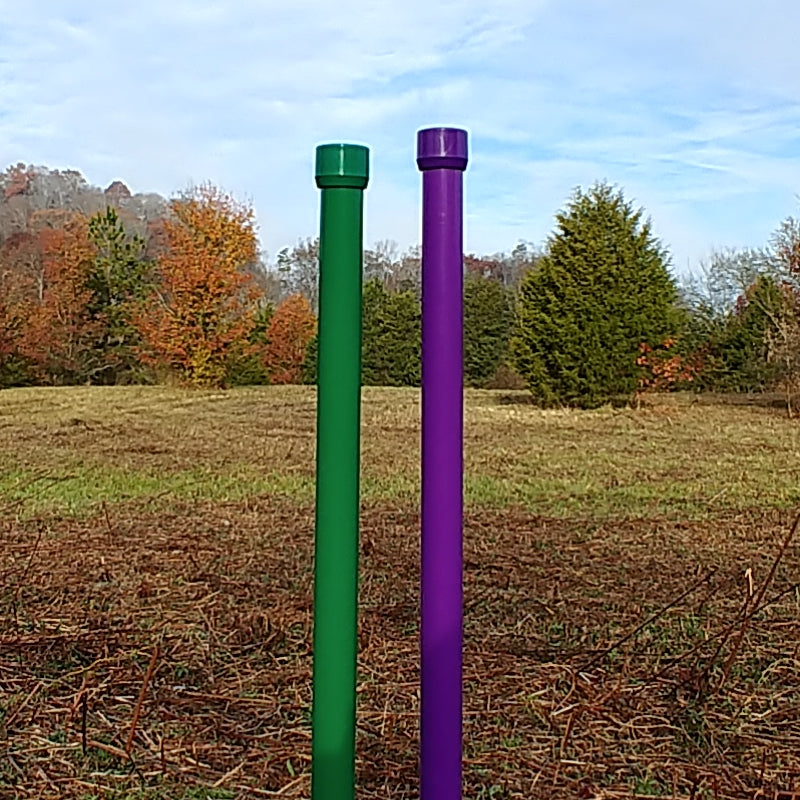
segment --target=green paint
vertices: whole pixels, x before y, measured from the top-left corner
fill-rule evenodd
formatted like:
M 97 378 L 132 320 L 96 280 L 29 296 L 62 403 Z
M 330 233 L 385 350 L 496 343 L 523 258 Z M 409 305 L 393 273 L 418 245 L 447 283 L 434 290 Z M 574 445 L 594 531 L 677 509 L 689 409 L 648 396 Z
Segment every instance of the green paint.
M 316 511 L 312 739 L 312 800 L 355 800 L 355 742 L 359 504 L 359 455 L 362 267 L 363 263 L 363 193 L 368 181 L 368 148 L 352 145 L 322 145 L 316 150 L 316 182 L 321 191 Z

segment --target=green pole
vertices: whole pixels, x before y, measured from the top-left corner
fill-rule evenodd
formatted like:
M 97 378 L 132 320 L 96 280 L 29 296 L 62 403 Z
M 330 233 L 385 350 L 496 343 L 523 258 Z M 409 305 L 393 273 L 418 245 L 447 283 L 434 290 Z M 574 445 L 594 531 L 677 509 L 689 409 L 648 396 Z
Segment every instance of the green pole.
M 355 800 L 356 673 L 359 511 L 359 451 L 361 367 L 361 310 L 363 250 L 363 194 L 368 182 L 369 152 L 366 147 L 343 144 L 320 145 L 316 151 L 316 183 L 321 190 L 317 428 L 312 738 L 312 800 Z

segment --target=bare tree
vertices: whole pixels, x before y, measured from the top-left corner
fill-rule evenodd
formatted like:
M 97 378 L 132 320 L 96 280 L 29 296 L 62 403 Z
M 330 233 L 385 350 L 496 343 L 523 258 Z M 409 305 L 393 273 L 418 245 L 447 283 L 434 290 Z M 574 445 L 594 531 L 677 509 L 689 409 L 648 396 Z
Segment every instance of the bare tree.
M 397 243 L 391 240 L 381 240 L 376 242 L 373 249 L 364 250 L 364 280 L 378 279 L 386 285 L 389 283 L 400 261 L 399 249 Z
M 163 197 L 155 193 L 138 193 L 133 195 L 130 199 L 126 201 L 126 208 L 140 219 L 146 223 L 152 222 L 154 220 L 163 218 L 169 214 L 169 202 Z
M 715 317 L 723 317 L 733 310 L 739 298 L 743 297 L 760 276 L 770 276 L 780 283 L 783 273 L 769 249 L 741 249 L 727 248 L 713 251 L 709 259 L 701 262 L 697 271 L 688 275 L 682 282 L 682 294 L 689 307 L 696 309 L 705 309 L 708 314 Z
M 406 250 L 394 264 L 391 275 L 387 283 L 387 288 L 394 291 L 413 291 L 419 295 L 421 288 L 421 246 L 413 245 Z
M 318 313 L 319 241 L 318 237 L 314 239 L 309 238 L 302 240 L 292 249 L 284 248 L 277 254 L 276 265 L 284 295 L 299 293 L 305 296 L 311 306 L 314 313 Z
M 784 392 L 788 417 L 794 418 L 794 401 L 800 391 L 800 298 L 795 290 L 784 283 L 783 292 L 786 302 L 786 311 L 771 317 L 772 324 L 766 334 L 767 362 L 778 366 L 778 387 Z

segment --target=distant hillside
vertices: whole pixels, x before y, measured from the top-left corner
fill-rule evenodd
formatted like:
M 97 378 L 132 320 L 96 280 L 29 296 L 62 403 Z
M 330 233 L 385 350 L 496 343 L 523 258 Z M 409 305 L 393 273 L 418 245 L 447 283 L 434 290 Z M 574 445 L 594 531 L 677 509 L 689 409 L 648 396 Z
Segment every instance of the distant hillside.
M 157 193 L 132 193 L 123 181 L 115 180 L 105 189 L 89 184 L 78 170 L 60 170 L 20 163 L 0 173 L 0 249 L 10 241 L 14 242 L 62 211 L 80 212 L 89 217 L 109 206 L 116 208 L 127 230 L 142 237 L 147 244 L 148 251 L 156 251 L 161 243 L 163 221 L 169 212 L 168 200 Z

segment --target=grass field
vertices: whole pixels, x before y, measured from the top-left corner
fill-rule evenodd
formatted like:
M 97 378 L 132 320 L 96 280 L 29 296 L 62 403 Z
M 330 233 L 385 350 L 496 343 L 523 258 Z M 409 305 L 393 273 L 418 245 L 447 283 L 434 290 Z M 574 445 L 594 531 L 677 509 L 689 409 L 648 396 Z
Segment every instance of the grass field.
M 525 393 L 470 391 L 466 393 L 465 636 L 465 798 L 777 797 L 800 786 L 800 549 L 791 527 L 800 502 L 800 422 L 789 420 L 779 401 L 671 396 L 636 410 L 542 411 L 527 403 Z M 145 387 L 4 390 L 0 407 L 0 798 L 118 798 L 122 799 L 308 797 L 309 771 L 315 395 L 305 386 L 205 392 Z M 368 388 L 363 394 L 361 592 L 358 742 L 359 798 L 417 798 L 419 392 Z

